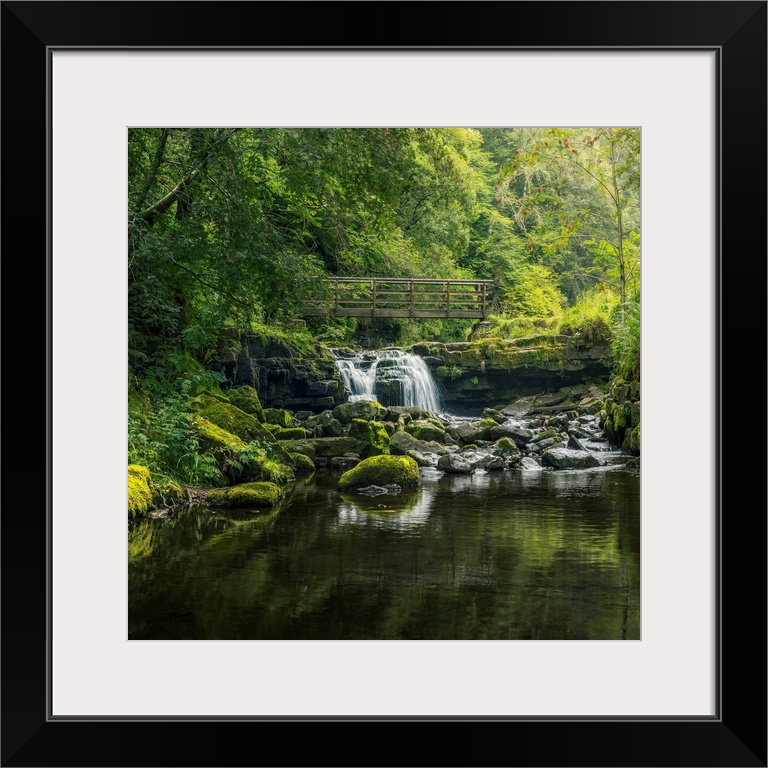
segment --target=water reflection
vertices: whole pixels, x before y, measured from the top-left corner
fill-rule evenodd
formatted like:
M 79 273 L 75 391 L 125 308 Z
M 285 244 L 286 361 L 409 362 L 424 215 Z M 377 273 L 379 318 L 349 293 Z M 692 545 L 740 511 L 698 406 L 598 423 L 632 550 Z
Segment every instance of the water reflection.
M 425 526 L 428 520 L 434 496 L 427 488 L 414 491 L 370 497 L 350 494 L 341 494 L 342 501 L 337 505 L 338 513 L 337 526 L 342 527 L 347 525 L 368 526 L 404 532 Z
M 212 512 L 204 507 L 190 508 L 174 519 L 144 521 L 132 531 L 129 541 L 129 638 L 134 639 L 514 639 L 640 639 L 640 598 L 639 472 L 619 469 L 608 471 L 503 471 L 463 476 L 424 471 L 419 491 L 370 498 L 336 491 L 336 478 L 328 474 L 301 483 L 279 508 L 267 513 Z

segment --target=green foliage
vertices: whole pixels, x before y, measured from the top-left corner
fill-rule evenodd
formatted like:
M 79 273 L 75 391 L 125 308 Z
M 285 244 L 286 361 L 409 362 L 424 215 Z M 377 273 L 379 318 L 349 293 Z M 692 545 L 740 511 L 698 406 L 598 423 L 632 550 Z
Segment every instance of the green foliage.
M 504 307 L 507 313 L 513 316 L 538 317 L 550 317 L 559 313 L 562 309 L 564 302 L 564 297 L 556 287 L 556 277 L 552 271 L 543 266 L 536 264 L 524 263 L 514 268 L 507 276 L 508 287 L 505 292 L 504 301 Z
M 460 366 L 454 365 L 444 365 L 436 368 L 435 373 L 439 378 L 447 378 L 451 380 L 457 380 L 462 374 L 462 370 Z
M 609 342 L 613 335 L 611 316 L 619 302 L 618 295 L 601 283 L 593 289 L 583 294 L 575 305 L 563 311 L 559 321 L 559 330 L 562 334 L 578 336 L 589 343 Z
M 640 305 L 639 297 L 628 302 L 624 307 L 624 322 L 621 321 L 620 308 L 616 309 L 614 313 L 614 333 L 611 345 L 615 371 L 620 376 L 629 381 L 640 380 Z
M 164 394 L 153 401 L 151 409 L 139 415 L 128 413 L 128 453 L 129 463 L 142 465 L 157 473 L 163 474 L 189 485 L 204 485 L 213 483 L 219 475 L 214 458 L 202 451 L 197 435 L 190 421 L 190 410 L 188 398 L 183 394 Z

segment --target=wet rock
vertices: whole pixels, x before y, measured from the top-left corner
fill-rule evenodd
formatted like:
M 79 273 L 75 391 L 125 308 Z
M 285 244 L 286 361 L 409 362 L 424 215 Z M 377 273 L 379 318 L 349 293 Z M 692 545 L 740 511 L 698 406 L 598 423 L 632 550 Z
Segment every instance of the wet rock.
M 395 455 L 407 455 L 409 451 L 417 451 L 423 454 L 434 453 L 440 455 L 456 452 L 459 449 L 455 446 L 444 445 L 435 441 L 425 441 L 419 440 L 406 432 L 397 432 L 390 437 L 390 452 Z
M 359 456 L 347 455 L 337 456 L 330 459 L 328 464 L 332 469 L 346 471 L 358 465 L 361 461 Z
M 472 470 L 471 464 L 459 455 L 455 454 L 447 454 L 440 457 L 437 464 L 437 469 L 451 473 L 456 473 L 469 474 Z
M 542 461 L 545 465 L 557 468 L 580 469 L 600 466 L 602 462 L 596 455 L 587 451 L 582 451 L 565 448 L 549 448 L 542 453 Z
M 530 429 L 523 426 L 518 422 L 510 419 L 501 424 L 494 427 L 490 430 L 489 435 L 492 440 L 498 440 L 505 437 L 511 439 L 519 447 L 525 446 L 533 437 L 533 433 Z
M 532 457 L 528 456 L 522 458 L 519 464 L 520 468 L 528 470 L 541 470 L 542 468 L 538 461 Z

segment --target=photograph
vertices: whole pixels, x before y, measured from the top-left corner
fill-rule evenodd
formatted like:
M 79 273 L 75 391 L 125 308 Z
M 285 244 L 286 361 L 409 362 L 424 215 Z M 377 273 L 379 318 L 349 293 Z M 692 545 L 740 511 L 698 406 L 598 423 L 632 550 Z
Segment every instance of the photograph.
M 635 126 L 467 128 L 131 128 L 128 133 L 128 635 L 131 640 L 640 640 L 640 264 L 641 130 Z
M 41 264 L 45 452 L 9 450 L 8 486 L 41 488 L 46 502 L 5 512 L 1 766 L 275 766 L 360 765 L 745 767 L 768 765 L 765 639 L 766 534 L 743 432 L 752 383 L 733 349 L 765 343 L 766 257 L 755 238 L 766 226 L 766 93 L 768 4 L 765 0 L 445 3 L 39 2 L 2 2 L 4 220 L 7 234 L 23 233 L 24 253 L 6 247 L 5 267 L 32 297 L 29 265 Z M 378 739 L 368 753 L 327 729 L 348 724 Z

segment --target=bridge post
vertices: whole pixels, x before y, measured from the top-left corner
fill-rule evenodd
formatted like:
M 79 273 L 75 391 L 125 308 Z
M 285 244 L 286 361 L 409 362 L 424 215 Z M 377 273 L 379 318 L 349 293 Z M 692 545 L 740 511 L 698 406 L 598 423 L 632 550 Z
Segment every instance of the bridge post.
M 376 279 L 372 279 L 372 317 L 377 317 L 377 284 Z
M 338 310 L 339 298 L 339 280 L 337 276 L 334 280 L 335 285 L 334 306 L 333 315 L 336 316 Z
M 413 284 L 413 280 L 409 280 L 409 317 L 413 317 L 414 313 L 415 301 L 415 296 Z

